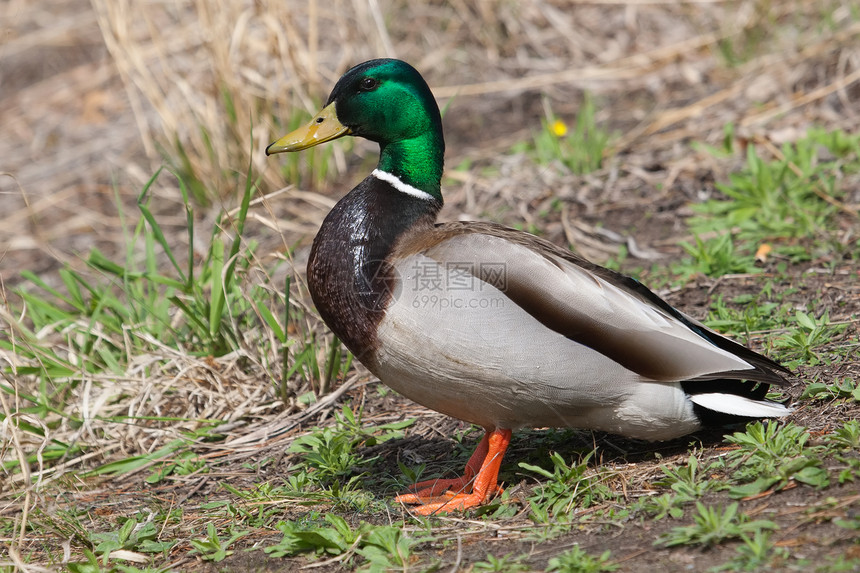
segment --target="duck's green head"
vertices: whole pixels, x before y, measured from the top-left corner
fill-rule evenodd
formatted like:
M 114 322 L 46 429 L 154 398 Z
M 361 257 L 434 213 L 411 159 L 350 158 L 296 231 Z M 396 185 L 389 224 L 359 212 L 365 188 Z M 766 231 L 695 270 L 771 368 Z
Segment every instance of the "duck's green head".
M 379 169 L 394 175 L 407 184 L 427 192 L 441 199 L 440 188 L 444 151 L 444 145 L 439 108 L 426 82 L 412 66 L 397 59 L 378 59 L 365 62 L 348 70 L 335 85 L 324 108 L 307 124 L 271 144 L 266 150 L 267 156 L 276 153 L 302 150 L 347 135 L 359 136 L 379 143 L 381 151 Z

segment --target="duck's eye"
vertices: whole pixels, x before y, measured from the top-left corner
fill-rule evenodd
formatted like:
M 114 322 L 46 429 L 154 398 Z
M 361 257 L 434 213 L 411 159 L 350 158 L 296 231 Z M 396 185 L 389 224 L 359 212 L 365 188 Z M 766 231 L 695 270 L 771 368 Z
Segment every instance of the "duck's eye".
M 378 85 L 378 80 L 373 78 L 367 77 L 361 80 L 359 87 L 360 91 L 367 92 L 374 90 Z

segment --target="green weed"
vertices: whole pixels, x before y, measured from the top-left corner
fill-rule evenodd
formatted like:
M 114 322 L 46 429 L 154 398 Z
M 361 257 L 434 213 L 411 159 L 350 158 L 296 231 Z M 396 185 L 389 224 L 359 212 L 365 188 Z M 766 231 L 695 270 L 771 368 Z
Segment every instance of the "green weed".
M 775 159 L 767 160 L 760 156 L 755 144 L 747 146 L 746 167 L 730 175 L 727 183 L 718 184 L 717 188 L 726 196 L 726 200 L 714 199 L 693 207 L 701 216 L 690 221 L 693 232 L 699 234 L 710 231 L 722 232 L 736 228 L 738 238 L 755 244 L 782 239 L 810 239 L 827 235 L 833 216 L 838 209 L 834 203 L 841 193 L 836 186 L 844 171 L 857 171 L 860 167 L 860 137 L 839 131 L 828 132 L 820 129 L 810 129 L 805 138 L 783 146 L 780 150 L 770 149 Z M 795 260 L 810 256 L 801 249 L 790 252 Z M 776 243 L 777 250 L 783 247 Z
M 856 531 L 860 531 L 860 516 L 855 512 L 853 512 L 844 519 L 835 519 L 834 524 L 845 529 Z
M 708 316 L 703 322 L 708 326 L 729 337 L 743 341 L 750 340 L 751 334 L 786 327 L 790 319 L 787 306 L 770 300 L 763 299 L 763 295 L 741 295 L 731 299 L 731 305 L 727 304 L 723 296 L 719 295 L 712 300 Z
M 643 498 L 634 505 L 636 510 L 640 510 L 653 517 L 654 520 L 660 520 L 668 516 L 674 519 L 680 519 L 684 514 L 683 506 L 691 500 L 685 498 L 677 494 L 669 493 L 665 493 L 660 495 Z
M 857 481 L 860 477 L 860 459 L 851 454 L 860 449 L 860 420 L 848 420 L 843 423 L 842 427 L 838 428 L 833 432 L 824 436 L 824 441 L 826 449 L 833 454 L 834 459 L 842 465 L 836 468 L 836 480 L 841 484 Z
M 826 442 L 832 447 L 840 450 L 849 449 L 860 449 L 860 420 L 846 420 L 841 427 L 825 437 Z
M 664 466 L 660 467 L 665 477 L 655 482 L 655 485 L 670 488 L 672 492 L 642 499 L 637 505 L 637 509 L 640 509 L 650 515 L 657 521 L 667 516 L 677 519 L 684 515 L 683 505 L 702 497 L 706 493 L 719 489 L 722 485 L 719 481 L 710 479 L 706 473 L 709 468 L 700 469 L 698 459 L 692 454 L 684 467 L 671 468 Z
M 290 452 L 302 454 L 300 467 L 313 471 L 316 479 L 323 483 L 327 483 L 353 475 L 355 469 L 371 464 L 377 458 L 362 459 L 355 450 L 360 446 L 373 446 L 391 439 L 402 438 L 403 429 L 414 423 L 412 419 L 364 428 L 361 423 L 361 409 L 357 416 L 348 405 L 344 405 L 340 413 L 335 414 L 336 423 L 335 427 L 316 428 L 309 434 L 296 439 L 290 447 Z
M 228 548 L 237 541 L 251 532 L 247 531 L 237 531 L 231 526 L 229 529 L 229 538 L 223 539 L 219 536 L 214 524 L 210 522 L 207 524 L 206 537 L 199 539 L 190 541 L 192 548 L 190 554 L 197 554 L 204 560 L 217 562 L 221 561 L 234 552 Z
M 805 428 L 789 423 L 782 426 L 776 423 L 753 422 L 748 424 L 745 432 L 736 432 L 731 436 L 726 436 L 726 442 L 740 446 L 727 455 L 728 464 L 732 472 L 732 480 L 743 484 L 730 488 L 730 495 L 739 499 L 763 492 L 769 489 L 781 490 L 793 480 L 819 488 L 825 487 L 829 483 L 829 479 L 820 459 L 821 448 L 806 445 L 810 435 Z
M 578 463 L 567 464 L 559 453 L 554 452 L 549 455 L 553 465 L 552 471 L 520 461 L 519 467 L 538 474 L 549 481 L 537 487 L 528 499 L 532 510 L 532 519 L 540 523 L 550 523 L 550 518 L 554 521 L 564 521 L 575 507 L 585 508 L 613 497 L 611 490 L 603 483 L 599 475 L 588 476 L 589 471 L 588 462 L 594 452 L 589 453 Z
M 836 378 L 832 383 L 812 382 L 805 387 L 800 399 L 847 399 L 855 401 L 860 401 L 860 387 L 854 379 L 846 377 L 844 378 Z
M 817 319 L 808 313 L 797 310 L 794 319 L 794 324 L 789 332 L 776 338 L 774 342 L 774 347 L 784 350 L 789 366 L 795 363 L 805 363 L 811 365 L 817 365 L 822 361 L 817 349 L 831 342 L 847 328 L 847 324 L 831 324 L 828 309 Z
M 123 563 L 128 560 L 137 561 L 149 558 L 154 559 L 157 553 L 164 558 L 179 542 L 172 538 L 169 531 L 165 533 L 169 525 L 175 525 L 179 520 L 181 510 L 174 510 L 163 513 L 154 513 L 147 508 L 127 518 L 121 516 L 117 528 L 106 531 L 91 531 L 94 527 L 93 516 L 87 512 L 80 512 L 63 510 L 51 515 L 39 513 L 38 517 L 30 522 L 30 528 L 42 524 L 49 531 L 62 535 L 72 543 L 72 548 L 79 544 L 83 547 L 80 551 L 86 561 L 74 561 L 68 564 L 69 570 L 85 572 L 114 571 L 141 571 Z
M 666 477 L 654 483 L 659 486 L 667 486 L 684 500 L 694 500 L 717 488 L 719 483 L 710 479 L 706 473 L 708 468 L 700 469 L 698 460 L 694 455 L 690 455 L 685 466 L 674 468 L 663 466 L 659 467 Z
M 860 480 L 860 458 L 844 456 L 839 454 L 835 454 L 834 458 L 845 466 L 840 468 L 837 477 L 838 484 L 843 484 Z
M 755 142 L 746 147 L 746 166 L 730 174 L 727 182 L 716 184 L 725 199 L 713 199 L 691 206 L 699 215 L 687 220 L 696 242 L 681 245 L 689 256 L 671 267 L 682 283 L 698 273 L 713 277 L 738 273 L 749 274 L 761 272 L 752 254 L 763 243 L 771 244 L 778 254 L 793 261 L 808 260 L 815 255 L 815 244 L 822 253 L 842 252 L 845 247 L 832 240 L 832 229 L 841 206 L 839 199 L 843 193 L 837 186 L 845 174 L 860 171 L 860 136 L 848 134 L 842 131 L 827 131 L 813 128 L 801 139 L 777 149 L 766 142 L 765 146 L 773 159 L 763 158 Z M 724 158 L 734 154 L 734 130 L 728 125 L 722 148 L 704 147 L 712 155 Z
M 368 562 L 360 570 L 374 573 L 391 571 L 395 570 L 404 571 L 409 568 L 413 559 L 413 551 L 416 546 L 426 541 L 424 537 L 414 537 L 407 534 L 403 528 L 392 526 L 378 527 L 373 527 L 365 534 L 363 544 L 362 542 L 356 552 Z
M 787 549 L 780 547 L 776 547 L 771 539 L 772 532 L 761 529 L 754 532 L 752 536 L 741 534 L 740 538 L 743 543 L 736 548 L 737 555 L 729 562 L 711 569 L 712 572 L 727 571 L 760 571 L 766 568 L 776 559 L 786 559 L 789 555 Z
M 67 568 L 73 573 L 100 573 L 103 571 L 111 571 L 113 567 L 100 564 L 96 555 L 92 552 L 88 550 L 84 550 L 83 553 L 86 560 L 85 562 L 76 561 L 68 563 Z
M 106 565 L 112 552 L 119 550 L 125 550 L 143 553 L 166 553 L 176 544 L 178 540 L 166 541 L 159 541 L 160 526 L 140 513 L 125 520 L 121 527 L 116 532 L 95 532 L 90 534 L 90 540 L 93 545 L 93 552 L 98 555 L 102 555 L 102 563 Z
M 738 503 L 733 503 L 724 508 L 716 508 L 706 506 L 700 502 L 696 502 L 697 513 L 693 517 L 694 525 L 675 527 L 669 532 L 660 536 L 655 543 L 669 547 L 680 545 L 700 545 L 706 547 L 711 547 L 727 539 L 738 538 L 746 534 L 754 534 L 765 529 L 777 529 L 777 525 L 773 521 L 763 520 L 749 521 L 745 515 L 738 513 Z
M 472 571 L 482 572 L 518 573 L 532 570 L 525 562 L 527 555 L 516 555 L 509 553 L 500 557 L 496 557 L 491 554 L 487 554 L 487 560 L 476 562 L 472 567 Z
M 702 240 L 699 236 L 695 236 L 695 245 L 681 241 L 680 245 L 691 257 L 673 265 L 673 272 L 680 276 L 680 280 L 687 281 L 695 275 L 700 274 L 712 277 L 717 277 L 729 274 L 754 274 L 760 272 L 751 253 L 736 253 L 736 238 L 731 232 L 725 232 L 710 240 Z
M 278 544 L 264 548 L 265 552 L 273 557 L 293 556 L 302 553 L 333 556 L 348 563 L 353 555 L 357 555 L 365 559 L 361 571 L 373 571 L 405 570 L 411 563 L 413 549 L 419 544 L 425 542 L 425 538 L 409 536 L 402 528 L 394 526 L 383 526 L 373 525 L 363 522 L 354 530 L 342 517 L 329 513 L 324 518 L 325 524 L 313 525 L 289 521 L 278 524 L 277 528 L 283 533 L 283 537 Z
M 295 502 L 299 504 L 314 497 L 303 490 L 300 495 L 286 487 L 273 485 L 268 482 L 255 484 L 249 489 L 238 488 L 224 481 L 219 486 L 231 494 L 231 499 L 213 501 L 202 504 L 201 509 L 205 510 L 212 517 L 226 517 L 232 525 L 242 524 L 247 527 L 258 528 L 271 528 L 276 521 L 283 516 L 283 505 L 287 502 Z M 321 497 L 314 502 L 322 503 L 328 500 Z
M 328 513 L 324 519 L 328 526 L 316 526 L 309 527 L 293 521 L 280 522 L 276 527 L 284 536 L 278 544 L 264 548 L 265 552 L 274 557 L 291 556 L 306 552 L 319 554 L 340 555 L 345 553 L 362 538 L 363 532 L 359 530 L 354 531 L 344 519 L 334 514 Z
M 290 446 L 289 451 L 299 455 L 299 461 L 293 468 L 287 483 L 293 492 L 300 494 L 315 491 L 309 485 L 322 490 L 332 499 L 350 503 L 366 504 L 366 496 L 356 490 L 366 470 L 378 457 L 363 458 L 357 450 L 361 447 L 370 447 L 389 440 L 402 437 L 403 429 L 414 423 L 413 419 L 373 426 L 364 427 L 361 422 L 361 409 L 356 415 L 348 405 L 344 405 L 340 413 L 335 414 L 336 423 L 334 427 L 315 428 L 309 434 L 296 439 Z
M 814 570 L 817 573 L 834 573 L 841 572 L 852 573 L 860 570 L 860 558 L 855 557 L 847 552 L 834 557 L 826 556 L 823 564 L 818 565 Z
M 333 428 L 322 428 L 315 431 L 294 441 L 289 450 L 292 453 L 300 453 L 302 460 L 301 465 L 313 471 L 314 479 L 321 483 L 326 484 L 351 476 L 351 482 L 359 477 L 354 473 L 362 466 L 369 465 L 376 458 L 368 459 L 362 459 L 355 450 L 358 442 L 348 435 Z
M 598 556 L 591 555 L 576 545 L 570 550 L 550 559 L 546 571 L 550 573 L 609 573 L 619 569 L 621 565 L 611 562 L 611 553 L 608 549 Z
M 205 458 L 190 451 L 185 451 L 178 454 L 174 459 L 167 463 L 162 463 L 158 469 L 145 478 L 146 482 L 152 484 L 158 483 L 164 480 L 167 476 L 172 475 L 183 476 L 195 473 L 207 473 L 208 470 Z

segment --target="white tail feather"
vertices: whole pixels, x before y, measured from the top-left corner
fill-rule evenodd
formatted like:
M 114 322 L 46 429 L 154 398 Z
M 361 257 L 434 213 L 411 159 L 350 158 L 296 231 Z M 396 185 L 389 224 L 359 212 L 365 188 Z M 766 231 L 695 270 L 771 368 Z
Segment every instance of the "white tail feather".
M 732 394 L 718 393 L 691 394 L 690 400 L 700 406 L 714 411 L 732 415 L 759 418 L 785 416 L 793 410 L 783 405 L 775 402 L 756 400 Z

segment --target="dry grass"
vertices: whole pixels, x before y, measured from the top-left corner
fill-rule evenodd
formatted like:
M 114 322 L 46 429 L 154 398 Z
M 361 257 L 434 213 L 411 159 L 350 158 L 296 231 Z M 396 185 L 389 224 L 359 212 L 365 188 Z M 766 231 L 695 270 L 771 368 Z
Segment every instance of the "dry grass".
M 220 208 L 234 204 L 249 164 L 265 194 L 252 209 L 252 225 L 269 253 L 305 243 L 333 202 L 327 195 L 283 186 L 276 162 L 261 153 L 296 113 L 313 111 L 348 65 L 381 55 L 407 59 L 424 73 L 442 104 L 453 101 L 446 115 L 451 166 L 466 158 L 498 168 L 499 176 L 451 172 L 445 215 L 536 224 L 552 239 L 577 244 L 585 254 L 601 260 L 617 248 L 589 222 L 617 206 L 650 205 L 678 184 L 692 198 L 702 170 L 719 171 L 729 168 L 687 151 L 687 141 L 719 142 L 724 124 L 734 122 L 742 136 L 780 143 L 794 139 L 814 124 L 856 132 L 860 126 L 860 24 L 852 18 L 853 2 L 804 0 L 774 4 L 764 0 L 666 2 L 545 0 L 413 3 L 402 0 L 249 2 L 92 0 L 91 6 L 82 2 L 12 0 L 0 6 L 0 126 L 0 246 L 0 335 L 24 347 L 35 342 L 22 329 L 28 317 L 11 315 L 3 281 L 16 283 L 19 270 L 49 271 L 62 262 L 80 267 L 80 257 L 95 245 L 110 253 L 123 253 L 123 221 L 117 215 L 116 199 L 130 217 L 136 192 L 165 157 L 202 182 Z M 296 425 L 324 411 L 330 400 L 302 412 L 296 402 L 284 407 L 271 390 L 277 356 L 258 356 L 251 335 L 245 352 L 217 358 L 196 358 L 150 340 L 153 351 L 133 358 L 122 375 L 84 376 L 64 398 L 79 425 L 66 416 L 25 414 L 23 394 L 34 393 L 39 380 L 16 372 L 27 365 L 14 353 L 0 353 L 4 382 L 17 393 L 0 393 L 2 459 L 20 459 L 45 450 L 51 440 L 88 445 L 84 454 L 1 477 L 1 517 L 16 522 L 9 559 L 25 569 L 39 570 L 20 561 L 20 548 L 30 547 L 24 525 L 33 508 L 47 508 L 52 487 L 87 488 L 75 475 L 103 463 L 153 451 L 207 420 L 228 420 L 223 444 L 198 446 L 203 455 L 239 460 L 283 447 Z M 562 116 L 574 114 L 585 90 L 601 97 L 600 120 L 621 134 L 614 145 L 623 155 L 600 173 L 579 177 L 529 164 L 521 155 L 498 156 L 535 129 L 544 110 L 538 95 Z M 175 181 L 162 177 L 157 187 L 158 210 L 168 226 L 182 227 Z M 561 217 L 543 223 L 537 217 L 555 197 L 567 202 Z M 306 252 L 300 247 L 281 273 L 301 273 Z M 342 175 L 350 160 L 339 150 L 331 161 Z M 56 353 L 68 356 L 69 342 L 51 334 Z M 43 429 L 44 440 L 20 429 L 25 422 Z M 331 400 L 363 379 L 359 370 Z M 856 211 L 860 196 L 856 191 L 842 208 Z M 140 416 L 136 424 L 111 422 L 115 416 Z M 630 251 L 645 258 L 652 250 L 633 244 Z M 293 304 L 302 306 L 302 289 L 294 285 Z M 320 324 L 309 317 L 305 330 L 322 332 Z M 145 422 L 147 416 L 176 418 L 175 422 Z M 200 215 L 206 223 L 214 220 L 214 208 Z M 356 144 L 359 156 L 372 148 Z M 728 65 L 727 51 L 740 56 Z M 92 41 L 99 29 L 104 43 Z
M 403 2 L 344 2 L 326 9 L 313 2 L 96 2 L 92 13 L 80 1 L 65 12 L 48 0 L 26 10 L 19 1 L 5 4 L 6 38 L 0 50 L 5 66 L 2 114 L 5 136 L 0 143 L 4 175 L 0 187 L 5 207 L 0 218 L 0 237 L 7 246 L 5 280 L 35 252 L 44 266 L 95 245 L 108 248 L 121 242 L 113 194 L 118 192 L 126 205 L 163 158 L 202 181 L 208 195 L 230 203 L 249 164 L 271 190 L 283 185 L 277 170 L 259 151 L 298 113 L 311 113 L 341 72 L 351 63 L 387 54 L 409 60 L 425 73 L 443 104 L 452 97 L 451 117 L 465 129 L 451 129 L 450 157 L 460 158 L 496 152 L 523 138 L 536 121 L 536 111 L 521 94 L 545 93 L 558 113 L 574 114 L 582 89 L 601 95 L 601 117 L 620 130 L 619 149 L 673 154 L 673 147 L 690 138 L 716 140 L 724 123 L 735 122 L 745 135 L 761 134 L 779 141 L 796 137 L 810 124 L 838 124 L 850 132 L 860 122 L 852 104 L 858 79 L 856 40 L 859 31 L 848 2 L 688 2 L 645 4 L 634 2 L 482 2 L 474 6 L 460 2 L 419 7 Z M 733 67 L 726 66 L 725 52 L 750 53 Z M 160 191 L 168 214 L 175 194 L 167 183 Z M 346 158 L 337 152 L 332 166 L 344 173 Z M 484 134 L 461 143 L 457 133 Z M 91 39 L 99 28 L 107 50 Z M 694 166 L 673 164 L 673 176 Z

